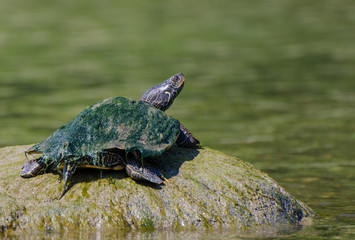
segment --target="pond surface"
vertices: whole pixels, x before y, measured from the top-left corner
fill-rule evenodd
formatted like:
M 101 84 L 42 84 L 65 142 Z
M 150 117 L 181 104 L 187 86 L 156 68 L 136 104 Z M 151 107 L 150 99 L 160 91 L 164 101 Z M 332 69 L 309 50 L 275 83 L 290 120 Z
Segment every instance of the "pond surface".
M 251 163 L 274 178 L 289 192 L 318 212 L 318 221 L 310 227 L 278 233 L 266 230 L 257 236 L 261 238 L 276 237 L 288 239 L 350 239 L 355 237 L 355 31 L 354 4 L 352 0 L 288 1 L 281 0 L 244 2 L 231 0 L 213 1 L 177 1 L 155 2 L 135 0 L 129 2 L 81 0 L 56 2 L 40 0 L 30 1 L 16 0 L 3 2 L 0 11 L 0 146 L 31 144 L 43 140 L 59 127 L 74 117 L 87 106 L 101 99 L 113 96 L 121 96 L 138 99 L 145 90 L 178 72 L 183 72 L 186 77 L 185 88 L 167 113 L 177 118 L 199 138 L 203 145 L 222 151 Z M 254 233 L 214 232 L 156 232 L 119 232 L 114 236 L 129 239 L 219 239 L 254 238 Z M 74 233 L 74 236 L 107 237 L 104 232 Z

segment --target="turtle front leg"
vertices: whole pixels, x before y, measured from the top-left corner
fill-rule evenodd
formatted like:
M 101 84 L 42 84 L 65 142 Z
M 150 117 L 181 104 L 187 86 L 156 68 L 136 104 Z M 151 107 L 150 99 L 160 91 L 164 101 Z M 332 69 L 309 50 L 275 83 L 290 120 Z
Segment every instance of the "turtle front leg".
M 190 131 L 180 123 L 180 132 L 177 140 L 176 143 L 178 146 L 183 147 L 193 148 L 197 147 L 200 143 L 198 139 L 194 137 Z
M 60 198 L 58 199 L 61 199 L 69 189 L 68 186 L 68 182 L 73 173 L 74 173 L 79 165 L 78 163 L 69 162 L 64 164 L 63 165 L 63 181 L 62 194 Z
M 132 178 L 138 180 L 146 180 L 153 183 L 158 184 L 158 185 L 163 183 L 164 181 L 164 177 L 156 170 L 152 168 L 148 167 L 143 167 L 142 165 L 140 152 L 138 151 L 132 151 L 127 154 L 126 161 L 124 161 L 125 168 L 128 175 Z

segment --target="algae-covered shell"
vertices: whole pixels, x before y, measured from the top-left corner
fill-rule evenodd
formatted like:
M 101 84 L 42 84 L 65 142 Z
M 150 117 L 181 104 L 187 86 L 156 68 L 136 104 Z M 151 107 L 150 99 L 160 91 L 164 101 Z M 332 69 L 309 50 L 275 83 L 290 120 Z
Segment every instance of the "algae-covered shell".
M 44 141 L 32 147 L 29 151 L 42 152 L 42 161 L 47 164 L 55 163 L 59 165 L 71 161 L 76 161 L 82 157 L 89 156 L 93 159 L 94 164 L 98 163 L 100 153 L 106 149 L 119 148 L 127 151 L 140 150 L 142 157 L 158 156 L 174 144 L 179 134 L 180 124 L 178 120 L 168 116 L 163 112 L 146 103 L 131 100 L 121 97 L 115 97 L 102 100 L 86 109 L 70 122 L 60 128 Z

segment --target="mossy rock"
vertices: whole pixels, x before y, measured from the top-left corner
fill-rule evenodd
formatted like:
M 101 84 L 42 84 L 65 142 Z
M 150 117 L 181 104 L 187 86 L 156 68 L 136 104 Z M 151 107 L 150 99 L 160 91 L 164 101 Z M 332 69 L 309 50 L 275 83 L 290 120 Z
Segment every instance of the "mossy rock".
M 210 149 L 190 149 L 174 147 L 158 158 L 145 160 L 145 164 L 149 164 L 159 170 L 169 181 L 166 185 L 158 186 L 145 182 L 136 181 L 128 177 L 124 171 L 103 171 L 92 169 L 80 169 L 73 175 L 71 188 L 61 200 L 56 199 L 61 195 L 61 187 L 58 174 L 48 173 L 29 179 L 22 179 L 19 174 L 21 167 L 26 160 L 23 152 L 31 146 L 15 146 L 0 149 L 0 230 L 3 234 L 20 233 L 27 231 L 66 231 L 103 228 L 108 229 L 141 229 L 145 230 L 160 229 L 193 229 L 206 228 L 245 229 L 256 226 L 297 225 L 310 223 L 314 217 L 312 210 L 303 203 L 295 199 L 266 174 L 247 163 L 240 160 Z

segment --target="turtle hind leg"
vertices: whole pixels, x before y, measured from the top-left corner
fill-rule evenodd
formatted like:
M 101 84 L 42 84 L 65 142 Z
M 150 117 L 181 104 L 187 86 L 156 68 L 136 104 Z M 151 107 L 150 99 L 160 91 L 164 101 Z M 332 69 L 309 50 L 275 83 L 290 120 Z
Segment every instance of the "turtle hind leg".
M 68 182 L 73 173 L 74 173 L 79 165 L 77 164 L 79 163 L 68 162 L 64 164 L 63 165 L 63 177 L 62 182 L 63 180 L 62 194 L 59 199 L 61 199 L 69 189 Z
M 143 167 L 142 165 L 140 152 L 138 151 L 132 151 L 127 154 L 126 160 L 124 163 L 127 174 L 132 178 L 138 180 L 145 180 L 159 185 L 163 183 L 164 181 L 164 177 L 156 170 L 152 168 L 148 167 Z
M 176 141 L 176 144 L 181 147 L 185 147 L 192 148 L 198 147 L 200 144 L 199 140 L 193 136 L 191 132 L 185 127 L 181 124 L 180 125 L 180 132 L 178 137 Z
M 38 160 L 40 160 L 40 158 L 36 158 L 38 159 L 33 159 L 28 161 L 24 164 L 20 173 L 20 176 L 24 178 L 29 178 L 34 177 L 44 172 L 46 165 Z

